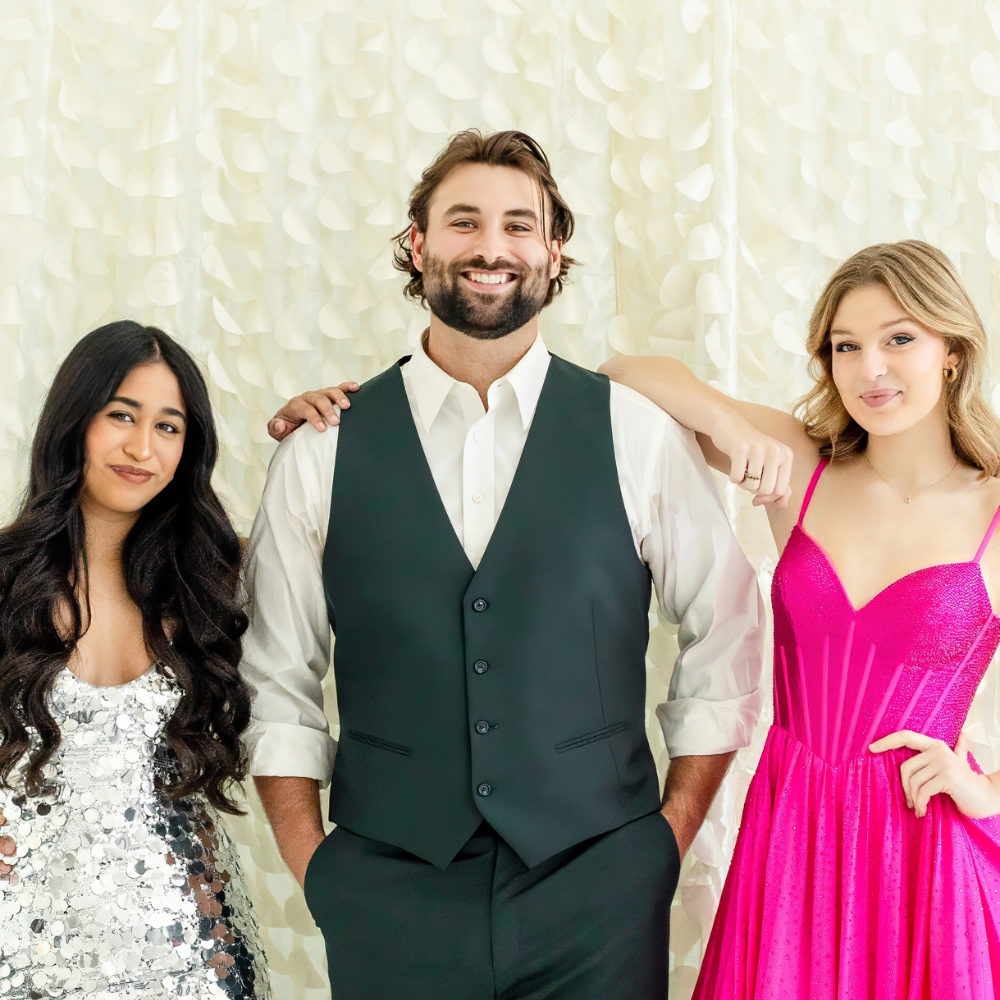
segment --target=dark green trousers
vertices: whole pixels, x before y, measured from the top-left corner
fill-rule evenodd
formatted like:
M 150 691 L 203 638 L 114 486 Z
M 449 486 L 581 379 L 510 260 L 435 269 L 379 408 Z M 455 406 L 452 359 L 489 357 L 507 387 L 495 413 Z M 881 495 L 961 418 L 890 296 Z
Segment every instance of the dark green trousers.
M 667 993 L 669 908 L 679 874 L 679 855 L 670 825 L 656 812 L 573 847 L 529 870 L 486 822 L 444 871 L 394 846 L 364 838 L 338 826 L 320 846 L 309 865 L 305 882 L 306 900 L 325 938 L 333 1000 L 665 1000 Z

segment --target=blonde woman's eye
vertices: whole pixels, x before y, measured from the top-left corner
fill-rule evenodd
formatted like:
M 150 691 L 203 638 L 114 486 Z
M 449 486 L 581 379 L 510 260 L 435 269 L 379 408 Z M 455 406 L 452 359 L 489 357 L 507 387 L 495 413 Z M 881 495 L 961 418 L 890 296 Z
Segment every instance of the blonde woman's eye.
M 912 335 L 906 334 L 900 334 L 893 337 L 890 342 L 898 346 L 904 345 L 916 339 Z

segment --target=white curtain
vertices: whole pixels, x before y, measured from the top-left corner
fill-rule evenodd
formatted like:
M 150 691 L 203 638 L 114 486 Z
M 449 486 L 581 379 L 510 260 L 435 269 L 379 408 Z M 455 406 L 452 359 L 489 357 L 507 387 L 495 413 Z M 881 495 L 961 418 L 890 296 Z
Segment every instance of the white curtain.
M 1000 289 L 1000 125 L 1000 4 L 991 0 L 512 0 L 3 0 L 0 17 L 0 500 L 9 512 L 23 485 L 28 443 L 52 371 L 79 335 L 116 316 L 160 324 L 193 350 L 209 378 L 225 448 L 217 481 L 241 530 L 249 529 L 271 453 L 264 422 L 282 400 L 309 386 L 368 377 L 408 351 L 427 319 L 401 298 L 401 280 L 389 265 L 389 237 L 404 225 L 407 192 L 450 133 L 465 127 L 524 129 L 542 142 L 579 224 L 569 251 L 583 262 L 571 286 L 543 316 L 549 348 L 592 367 L 615 351 L 678 355 L 726 391 L 785 408 L 805 389 L 804 327 L 812 302 L 835 263 L 868 243 L 911 236 L 938 244 L 955 259 L 990 327 Z M 258 813 L 229 825 L 243 846 L 279 997 L 319 999 L 327 994 L 322 943 Z M 672 998 L 690 995 L 766 720 L 752 749 L 742 753 L 687 861 L 672 920 Z M 736 529 L 767 588 L 775 556 L 762 513 L 724 489 Z M 663 699 L 675 648 L 672 632 L 654 619 L 650 651 L 650 702 Z M 989 763 L 1000 732 L 992 675 L 971 728 Z M 662 740 L 652 718 L 648 729 L 663 766 Z

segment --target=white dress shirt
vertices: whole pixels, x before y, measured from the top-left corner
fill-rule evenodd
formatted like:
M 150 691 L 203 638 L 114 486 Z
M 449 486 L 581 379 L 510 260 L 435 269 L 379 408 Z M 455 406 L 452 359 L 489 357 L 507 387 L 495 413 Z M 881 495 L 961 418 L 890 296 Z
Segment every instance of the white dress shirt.
M 716 754 L 747 746 L 761 706 L 759 687 L 764 613 L 754 574 L 734 536 L 694 436 L 648 400 L 628 388 L 611 383 L 610 413 L 615 456 L 625 508 L 637 553 L 650 569 L 662 614 L 679 626 L 679 649 L 666 702 L 657 708 L 670 756 Z M 330 734 L 321 685 L 330 665 L 331 638 L 322 577 L 322 559 L 328 525 L 339 427 L 320 432 L 307 423 L 282 442 L 274 455 L 251 537 L 247 581 L 253 619 L 244 643 L 243 672 L 256 691 L 250 731 L 252 774 L 310 777 L 329 782 L 337 747 Z M 486 410 L 476 390 L 444 373 L 419 347 L 402 369 L 405 390 L 423 450 L 453 527 L 473 567 L 478 567 L 508 495 L 551 359 L 539 337 L 517 365 L 488 389 Z

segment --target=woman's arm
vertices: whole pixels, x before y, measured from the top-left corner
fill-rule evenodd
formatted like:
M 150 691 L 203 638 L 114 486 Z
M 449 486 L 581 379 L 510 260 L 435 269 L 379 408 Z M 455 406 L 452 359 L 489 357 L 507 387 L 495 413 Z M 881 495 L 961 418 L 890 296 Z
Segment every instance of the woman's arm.
M 734 399 L 700 381 L 685 364 L 673 358 L 620 356 L 608 360 L 599 369 L 612 379 L 638 391 L 697 434 L 698 442 L 709 465 L 728 476 L 730 481 L 755 494 L 754 505 L 773 503 L 783 508 L 789 499 L 793 457 L 816 458 L 817 446 L 806 434 L 801 422 L 783 411 Z

